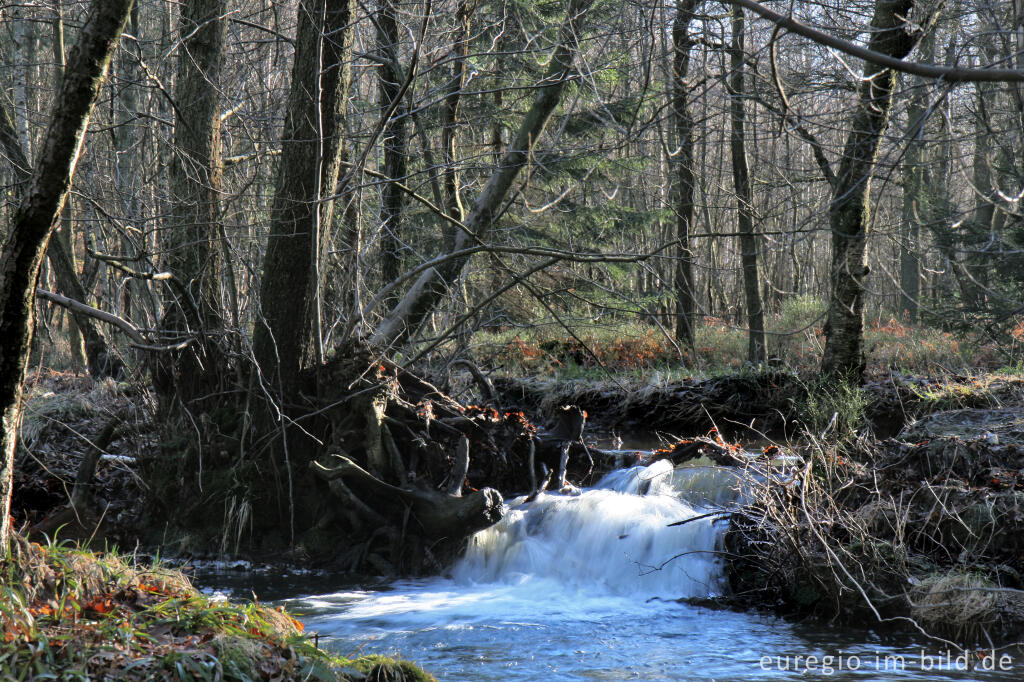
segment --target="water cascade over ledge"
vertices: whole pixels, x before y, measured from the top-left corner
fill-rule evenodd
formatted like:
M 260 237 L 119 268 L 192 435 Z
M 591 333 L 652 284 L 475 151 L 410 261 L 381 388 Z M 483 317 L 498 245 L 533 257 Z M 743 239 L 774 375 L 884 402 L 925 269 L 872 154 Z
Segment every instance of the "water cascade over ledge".
M 601 590 L 611 594 L 669 598 L 709 597 L 721 594 L 725 588 L 722 563 L 717 556 L 725 523 L 722 516 L 708 515 L 707 502 L 724 502 L 737 496 L 737 480 L 730 471 L 711 467 L 673 469 L 671 462 L 662 460 L 649 467 L 638 466 L 609 473 L 595 488 L 584 490 L 578 496 L 543 494 L 528 503 L 523 497 L 512 501 L 503 520 L 471 538 L 465 557 L 454 567 L 453 578 L 460 583 L 519 583 L 540 579 L 555 580 L 567 589 Z
M 524 497 L 512 500 L 502 522 L 476 534 L 448 577 L 408 580 L 288 600 L 288 607 L 328 646 L 343 655 L 399 652 L 444 680 L 606 679 L 743 680 L 807 679 L 807 671 L 780 667 L 786 656 L 862 656 L 866 662 L 892 655 L 907 659 L 901 679 L 963 679 L 962 674 L 925 669 L 926 655 L 933 644 L 915 641 L 887 642 L 872 632 L 787 622 L 767 615 L 703 608 L 686 600 L 723 594 L 727 588 L 720 551 L 728 520 L 723 511 L 744 501 L 743 474 L 729 468 L 688 465 L 675 468 L 665 459 L 648 467 L 638 466 L 611 472 L 599 484 L 576 495 L 543 494 L 528 503 Z M 868 670 L 836 679 L 889 679 Z M 997 674 L 983 679 L 1013 679 Z

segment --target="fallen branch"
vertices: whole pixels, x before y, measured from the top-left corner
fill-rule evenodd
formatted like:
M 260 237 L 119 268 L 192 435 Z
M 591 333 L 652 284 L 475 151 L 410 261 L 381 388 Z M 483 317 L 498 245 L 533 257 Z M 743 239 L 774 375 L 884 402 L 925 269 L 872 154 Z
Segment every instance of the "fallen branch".
M 484 399 L 489 405 L 497 406 L 497 400 L 494 387 L 489 378 L 473 363 L 465 359 L 458 359 L 451 361 L 450 366 L 461 366 L 465 368 L 469 371 L 481 392 Z
M 733 512 L 729 511 L 720 510 L 703 514 L 702 514 L 679 521 L 667 524 L 667 527 L 676 527 L 685 525 L 692 522 L 712 517 L 720 517 L 731 516 Z
M 128 336 L 130 345 L 138 349 L 156 352 L 164 352 L 182 350 L 192 343 L 196 338 L 191 337 L 175 344 L 161 345 L 154 344 L 143 336 L 139 329 L 126 320 L 110 313 L 93 307 L 81 302 L 37 287 L 35 295 L 76 312 L 82 313 L 118 328 Z
M 119 435 L 118 427 L 121 423 L 121 419 L 115 415 L 104 426 L 95 439 L 89 442 L 89 449 L 78 467 L 68 506 L 42 520 L 29 529 L 30 536 L 46 535 L 52 537 L 60 528 L 70 526 L 69 530 L 64 532 L 65 537 L 73 535 L 87 537 L 98 528 L 87 525 L 85 518 L 88 514 L 88 507 L 91 500 L 90 486 L 94 477 L 97 465 L 108 447 Z
M 526 497 L 525 502 L 533 502 L 540 494 L 546 490 L 552 477 L 553 471 L 548 469 L 546 465 L 542 463 L 541 468 L 544 478 L 539 486 Z

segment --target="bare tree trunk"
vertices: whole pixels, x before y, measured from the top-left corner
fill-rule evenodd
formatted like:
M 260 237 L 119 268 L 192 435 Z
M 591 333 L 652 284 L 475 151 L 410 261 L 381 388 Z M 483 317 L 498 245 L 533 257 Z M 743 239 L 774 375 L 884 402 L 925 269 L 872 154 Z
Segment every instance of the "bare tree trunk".
M 766 360 L 763 307 L 760 292 L 758 269 L 758 249 L 753 220 L 753 199 L 746 151 L 745 118 L 745 69 L 744 62 L 745 20 L 743 9 L 737 5 L 732 5 L 732 29 L 730 50 L 730 73 L 727 81 L 730 100 L 730 120 L 731 124 L 730 145 L 734 183 L 737 199 L 739 241 L 741 254 L 742 274 L 748 325 L 748 361 L 758 365 Z
M 444 210 L 450 215 L 462 220 L 465 214 L 461 198 L 457 168 L 457 132 L 460 101 L 466 78 L 466 61 L 469 43 L 470 15 L 469 0 L 458 0 L 455 20 L 456 32 L 452 47 L 452 69 L 443 104 L 442 113 L 441 148 L 443 165 Z M 448 225 L 444 228 L 448 234 L 446 244 L 453 244 L 456 234 Z
M 317 321 L 318 295 L 321 278 L 319 271 L 322 244 L 327 241 L 334 202 L 321 199 L 334 194 L 342 158 L 343 130 L 350 70 L 348 62 L 351 48 L 351 0 L 306 0 L 299 3 L 296 51 L 282 140 L 282 146 L 261 288 L 263 320 L 256 322 L 253 351 L 264 375 L 288 391 L 302 367 L 308 366 L 317 353 L 320 341 Z
M 107 342 L 93 319 L 79 312 L 74 311 L 69 314 L 80 334 L 78 344 L 84 343 L 83 350 L 89 372 L 93 377 L 118 376 L 124 364 L 109 349 Z M 66 234 L 56 230 L 45 252 L 56 277 L 58 290 L 70 298 L 87 303 L 88 295 L 78 276 L 71 249 L 69 221 L 63 220 L 62 230 L 69 230 Z M 0 146 L 12 161 L 12 168 L 17 182 L 21 187 L 20 197 L 29 190 L 33 176 L 30 163 L 23 150 L 6 107 L 0 103 Z M 66 199 L 62 211 L 65 215 L 68 211 Z
M 220 221 L 219 196 L 222 176 L 220 103 L 226 0 L 186 0 L 181 7 L 178 70 L 175 92 L 174 146 L 169 165 L 170 219 L 159 237 L 163 264 L 183 286 L 164 288 L 164 311 L 161 326 L 170 332 L 199 333 L 200 342 L 184 350 L 176 357 L 161 357 L 155 378 L 157 387 L 166 395 L 176 394 L 185 402 L 209 392 L 208 387 L 216 381 L 218 362 L 207 332 L 222 326 L 219 284 L 220 266 Z
M 26 4 L 14 9 L 12 32 L 15 65 L 13 89 L 14 97 L 14 117 L 18 138 L 26 157 L 31 160 L 32 156 L 32 141 L 29 122 L 29 83 L 31 79 L 28 67 L 34 60 L 31 56 L 34 37 L 32 24 L 27 16 L 30 6 Z
M 37 157 L 36 168 L 28 187 L 12 217 L 10 229 L 0 251 L 0 551 L 6 551 L 10 538 L 10 507 L 14 452 L 21 415 L 21 398 L 32 333 L 35 284 L 49 240 L 69 190 L 89 119 L 108 69 L 111 56 L 128 16 L 133 0 L 103 0 L 92 3 L 77 45 L 72 51 L 56 102 L 54 112 Z
M 87 315 L 73 310 L 71 316 L 81 333 L 89 372 L 93 377 L 120 376 L 124 366 L 122 361 L 113 353 L 95 321 Z M 77 270 L 70 250 L 71 244 L 58 231 L 50 242 L 47 252 L 47 256 L 56 276 L 58 290 L 69 298 L 88 304 L 90 298 L 77 274 Z M 70 226 L 65 221 L 63 230 Z
M 924 187 L 925 170 L 923 166 L 924 136 L 927 119 L 927 92 L 922 78 L 914 78 L 912 91 L 907 105 L 908 127 L 908 136 L 904 158 L 903 201 L 902 209 L 903 231 L 900 247 L 900 301 L 905 307 L 909 321 L 916 322 L 919 315 L 920 273 L 920 237 L 922 220 L 927 211 Z M 934 35 L 930 33 L 922 39 L 921 52 L 926 63 L 934 59 Z
M 538 86 L 534 102 L 499 165 L 477 197 L 465 222 L 468 231 L 459 231 L 450 252 L 460 251 L 486 237 L 492 227 L 498 211 L 519 171 L 526 165 L 530 154 L 548 119 L 560 100 L 565 83 L 572 75 L 573 63 L 582 19 L 593 0 L 570 0 L 566 19 L 562 26 L 560 39 L 544 78 Z M 469 259 L 468 255 L 451 258 L 422 274 L 371 336 L 371 342 L 382 345 L 394 343 L 414 333 L 434 308 L 453 288 Z
M 53 0 L 52 45 L 55 69 L 55 89 L 59 88 L 65 65 L 65 48 L 62 0 Z M 60 229 L 54 234 L 55 240 L 68 255 L 71 265 L 71 272 L 77 275 L 77 266 L 73 244 L 73 205 L 69 197 L 62 212 Z M 84 336 L 73 314 L 67 312 L 68 332 L 68 339 L 72 364 L 76 372 L 88 366 Z M 52 265 L 54 259 L 48 253 Z
M 398 26 L 395 14 L 395 7 L 392 0 L 381 0 L 377 21 L 377 38 L 380 51 L 386 60 L 379 69 L 380 107 L 383 115 L 390 111 L 400 91 L 402 76 L 398 60 Z M 400 229 L 405 193 L 393 182 L 386 182 L 382 188 L 381 211 L 381 281 L 385 284 L 398 278 L 402 270 L 402 237 Z M 402 182 L 407 172 L 409 142 L 407 108 L 399 104 L 381 130 L 381 140 L 384 150 L 384 175 L 398 182 Z
M 853 114 L 829 209 L 833 246 L 828 311 L 824 329 L 826 340 L 822 361 L 822 373 L 857 382 L 866 367 L 863 344 L 863 308 L 867 273 L 866 254 L 867 233 L 870 224 L 869 187 L 882 134 L 887 124 L 892 102 L 894 72 L 866 61 L 856 110 Z M 869 44 L 870 49 L 898 59 L 904 58 L 914 46 L 919 34 L 909 31 L 908 18 L 915 0 L 876 0 Z
M 117 124 L 112 131 L 113 142 L 115 146 L 115 182 L 124 217 L 131 224 L 137 224 L 140 217 L 139 195 L 143 186 L 139 171 L 145 167 L 142 153 L 139 147 L 143 119 L 138 119 L 140 67 L 139 41 L 143 40 L 139 18 L 139 8 L 137 3 L 131 13 L 128 29 L 135 39 L 133 43 L 123 45 L 119 51 L 114 66 L 117 82 Z M 142 302 L 149 293 L 141 282 L 133 278 L 128 280 L 123 288 L 122 303 L 122 316 L 129 318 L 146 309 Z M 122 253 L 135 255 L 146 247 L 126 235 L 122 235 Z M 148 326 L 157 326 L 154 319 Z
M 979 82 L 975 84 L 977 103 L 974 136 L 974 153 L 972 161 L 974 196 L 974 214 L 969 233 L 975 246 L 981 246 L 983 251 L 995 240 L 998 220 L 995 206 L 1000 194 L 995 190 L 992 175 L 992 145 L 991 108 L 998 89 L 991 84 Z M 969 296 L 965 296 L 974 306 L 983 305 L 985 294 L 983 288 L 988 286 L 991 258 L 987 252 L 968 254 L 966 259 L 970 273 L 976 281 L 970 283 Z M 1000 58 L 995 46 L 987 42 L 982 48 L 987 62 L 992 63 Z M 1024 46 L 1021 40 L 1022 25 L 1018 23 L 1016 33 L 1018 50 Z M 1019 13 L 1024 7 L 1018 0 L 1015 4 L 1018 22 L 1024 20 Z M 1024 64 L 1024 56 L 1017 52 L 1018 69 Z M 1019 115 L 1024 121 L 1024 104 L 1020 104 Z M 1020 132 L 1024 136 L 1024 127 Z
M 695 215 L 695 193 L 693 117 L 689 105 L 689 85 L 688 81 L 690 53 L 693 43 L 688 34 L 698 0 L 677 0 L 675 16 L 672 27 L 673 65 L 672 72 L 672 112 L 676 137 L 676 148 L 670 162 L 674 166 L 676 238 L 679 242 L 674 279 L 677 312 L 675 322 L 676 338 L 683 342 L 691 353 L 691 359 L 695 359 L 695 338 L 696 308 L 694 292 L 694 261 L 690 241 Z

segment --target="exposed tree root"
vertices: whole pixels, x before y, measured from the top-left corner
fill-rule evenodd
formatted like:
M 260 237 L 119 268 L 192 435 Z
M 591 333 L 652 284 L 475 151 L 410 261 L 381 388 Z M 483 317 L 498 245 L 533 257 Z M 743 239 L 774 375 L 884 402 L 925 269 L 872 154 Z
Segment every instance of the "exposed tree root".
M 369 521 L 376 522 L 387 518 L 393 525 L 404 522 L 406 514 L 411 511 L 413 521 L 423 536 L 430 539 L 459 539 L 497 523 L 503 516 L 503 500 L 500 493 L 490 488 L 475 491 L 465 496 L 439 493 L 428 488 L 402 488 L 385 483 L 362 468 L 350 459 L 341 455 L 333 455 L 313 462 L 312 466 L 317 475 L 329 481 L 339 478 L 347 479 L 357 492 L 356 496 L 367 501 L 365 506 L 374 510 Z

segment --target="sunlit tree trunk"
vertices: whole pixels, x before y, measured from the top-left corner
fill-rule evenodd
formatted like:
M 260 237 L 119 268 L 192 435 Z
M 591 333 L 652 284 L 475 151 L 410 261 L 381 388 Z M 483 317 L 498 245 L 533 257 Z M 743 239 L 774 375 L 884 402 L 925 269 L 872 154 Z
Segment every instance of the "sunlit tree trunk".
M 689 73 L 690 53 L 693 43 L 688 34 L 698 0 L 677 0 L 675 17 L 672 26 L 672 111 L 676 148 L 672 150 L 671 163 L 674 172 L 675 236 L 678 241 L 674 279 L 676 306 L 676 337 L 686 345 L 692 357 L 695 353 L 695 328 L 696 314 L 693 259 L 690 241 L 695 215 L 695 193 L 693 116 L 690 110 L 688 77 Z
M 750 181 L 746 145 L 745 118 L 745 67 L 744 63 L 745 21 L 743 9 L 736 5 L 732 5 L 732 28 L 730 50 L 730 70 L 727 81 L 730 99 L 730 146 L 733 177 L 737 200 L 738 227 L 741 256 L 742 276 L 748 327 L 748 361 L 758 365 L 766 360 L 763 306 L 760 291 L 758 268 L 758 244 L 754 229 L 753 196 Z
M 464 216 L 464 212 L 457 169 L 457 136 L 461 98 L 466 79 L 466 62 L 469 44 L 470 13 L 469 0 L 458 0 L 455 19 L 456 27 L 451 53 L 452 61 L 451 72 L 442 109 L 441 151 L 444 168 L 443 172 L 444 206 L 446 213 L 461 220 Z M 456 236 L 448 225 L 449 244 Z
M 32 179 L 11 219 L 10 228 L 0 250 L 0 552 L 7 552 L 11 531 L 9 514 L 12 488 L 13 463 L 17 432 L 21 419 L 21 396 L 32 333 L 35 284 L 47 246 L 68 193 L 91 113 L 108 70 L 111 56 L 130 11 L 132 0 L 98 0 L 92 3 L 77 44 L 70 55 L 49 126 L 38 151 Z
M 65 67 L 65 51 L 63 9 L 63 0 L 53 0 L 52 43 L 55 71 L 55 89 L 59 88 L 59 84 Z M 54 235 L 54 243 L 59 243 L 61 249 L 66 252 L 70 261 L 71 271 L 77 276 L 77 266 L 73 244 L 74 240 L 73 229 L 73 205 L 69 196 L 62 212 L 60 229 Z M 84 337 L 74 315 L 68 312 L 68 339 L 72 364 L 77 372 L 88 364 Z M 53 245 L 48 251 L 48 257 L 53 265 Z
M 824 328 L 826 340 L 822 361 L 822 373 L 843 379 L 859 382 L 866 365 L 863 335 L 863 310 L 867 275 L 866 250 L 868 230 L 871 221 L 869 186 L 882 134 L 886 128 L 892 103 L 894 72 L 867 61 L 858 93 L 858 101 L 852 117 L 829 208 L 829 218 L 832 235 L 832 258 L 827 318 Z M 906 57 L 917 40 L 918 34 L 908 30 L 908 18 L 914 6 L 913 0 L 876 0 L 869 44 L 869 49 L 900 59 Z

